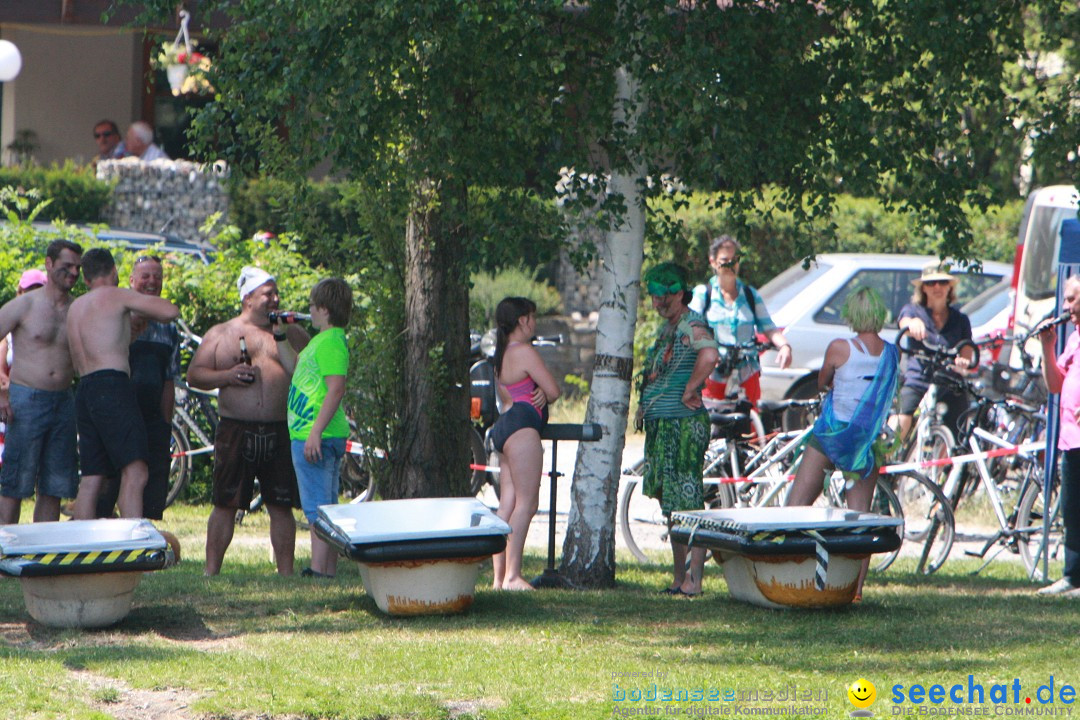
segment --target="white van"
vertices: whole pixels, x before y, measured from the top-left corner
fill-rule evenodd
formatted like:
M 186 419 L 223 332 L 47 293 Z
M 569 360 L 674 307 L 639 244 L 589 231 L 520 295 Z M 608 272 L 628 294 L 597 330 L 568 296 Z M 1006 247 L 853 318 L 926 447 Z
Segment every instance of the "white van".
M 1020 225 L 1015 259 L 1013 284 L 1016 299 L 1010 326 L 1016 334 L 1025 333 L 1054 310 L 1057 289 L 1058 263 L 1062 224 L 1065 220 L 1077 218 L 1080 193 L 1074 186 L 1051 186 L 1034 191 L 1028 198 Z M 1036 356 L 1042 355 L 1037 340 L 1029 340 L 1028 349 Z M 1014 355 L 1012 365 L 1018 366 L 1020 360 Z

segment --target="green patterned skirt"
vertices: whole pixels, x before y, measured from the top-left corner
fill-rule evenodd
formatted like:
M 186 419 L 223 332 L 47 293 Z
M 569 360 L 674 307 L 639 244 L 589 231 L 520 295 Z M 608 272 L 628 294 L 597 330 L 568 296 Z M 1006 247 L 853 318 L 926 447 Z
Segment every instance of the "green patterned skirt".
M 674 511 L 701 510 L 704 506 L 703 463 L 710 436 L 710 426 L 707 414 L 701 413 L 689 417 L 645 420 L 645 464 L 643 478 L 643 490 L 646 495 L 660 501 L 663 514 L 668 517 Z

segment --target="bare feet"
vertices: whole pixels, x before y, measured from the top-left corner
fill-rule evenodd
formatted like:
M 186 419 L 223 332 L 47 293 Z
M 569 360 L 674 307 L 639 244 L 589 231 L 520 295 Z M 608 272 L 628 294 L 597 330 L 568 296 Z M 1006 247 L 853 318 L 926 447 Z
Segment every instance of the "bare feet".
M 510 591 L 532 591 L 536 589 L 527 581 L 522 578 L 518 578 L 504 582 L 502 589 Z
M 679 587 L 679 591 L 683 595 L 692 597 L 702 594 L 702 583 L 699 581 L 695 583 L 692 575 L 688 575 Z

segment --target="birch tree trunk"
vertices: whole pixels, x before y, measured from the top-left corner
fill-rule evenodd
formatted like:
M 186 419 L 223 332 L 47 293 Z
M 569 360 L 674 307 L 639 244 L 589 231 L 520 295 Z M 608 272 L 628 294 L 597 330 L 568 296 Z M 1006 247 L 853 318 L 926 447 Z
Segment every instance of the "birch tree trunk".
M 560 570 L 565 578 L 582 588 L 611 587 L 615 582 L 615 527 L 617 500 L 633 370 L 633 342 L 640 288 L 640 276 L 643 259 L 645 216 L 641 185 L 646 171 L 636 158 L 629 168 L 617 167 L 612 172 L 608 192 L 622 197 L 625 209 L 619 225 L 606 233 L 599 249 L 602 288 L 596 339 L 596 354 L 585 422 L 598 423 L 604 428 L 601 441 L 579 444 L 571 492 L 571 504 Z M 640 111 L 637 83 L 624 67 L 616 71 L 616 93 L 613 120 L 615 128 L 625 126 L 631 134 Z

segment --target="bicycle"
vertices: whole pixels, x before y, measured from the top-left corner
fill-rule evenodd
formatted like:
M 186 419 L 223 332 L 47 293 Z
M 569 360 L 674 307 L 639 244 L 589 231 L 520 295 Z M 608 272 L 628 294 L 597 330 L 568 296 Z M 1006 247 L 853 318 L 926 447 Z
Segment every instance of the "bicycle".
M 745 475 L 720 478 L 708 476 L 705 480 L 707 507 L 752 506 L 783 503 L 796 468 L 802 445 L 812 431 L 812 425 L 801 430 L 777 432 L 747 460 Z M 917 571 L 926 575 L 935 571 L 946 561 L 955 537 L 955 520 L 951 507 L 938 486 L 919 472 L 908 470 L 897 474 L 922 488 L 920 496 L 929 500 L 905 508 L 893 488 L 894 480 L 886 476 L 879 476 L 872 510 L 904 519 L 903 540 L 921 544 Z M 649 560 L 633 536 L 631 508 L 643 472 L 645 458 L 623 471 L 623 477 L 628 478 L 620 494 L 618 510 L 620 533 L 627 548 L 641 563 Z M 833 473 L 826 495 L 833 504 L 842 505 L 844 482 L 838 473 Z M 813 411 L 819 400 L 789 400 L 774 404 L 779 412 L 795 406 Z M 635 519 L 649 524 L 667 526 L 657 504 L 653 504 L 650 517 Z M 899 550 L 884 556 L 874 566 L 875 571 L 885 571 L 899 554 Z M 725 486 L 742 486 L 739 490 L 725 491 Z
M 976 467 L 979 484 L 991 505 L 998 528 L 980 550 L 968 550 L 964 553 L 973 557 L 985 558 L 985 562 L 972 573 L 978 573 L 1006 549 L 1020 556 L 1030 579 L 1040 581 L 1045 578 L 1038 564 L 1045 545 L 1053 550 L 1048 554 L 1055 558 L 1063 542 L 1063 531 L 1058 517 L 1059 505 L 1056 482 L 1051 481 L 1049 505 L 1045 499 L 1045 481 L 1040 450 L 1046 446 L 1034 439 L 1020 446 L 997 436 L 975 424 L 967 441 L 972 452 L 971 463 Z M 1015 494 L 1019 499 L 1009 512 L 1004 497 L 1006 488 L 993 477 L 980 441 L 998 449 L 1010 451 L 1020 461 Z M 944 488 L 945 493 L 955 509 L 966 495 L 965 487 L 971 480 L 963 465 L 954 463 Z M 1051 512 L 1049 536 L 1044 533 L 1044 515 L 1048 504 Z M 986 559 L 987 553 L 997 545 L 997 550 Z

